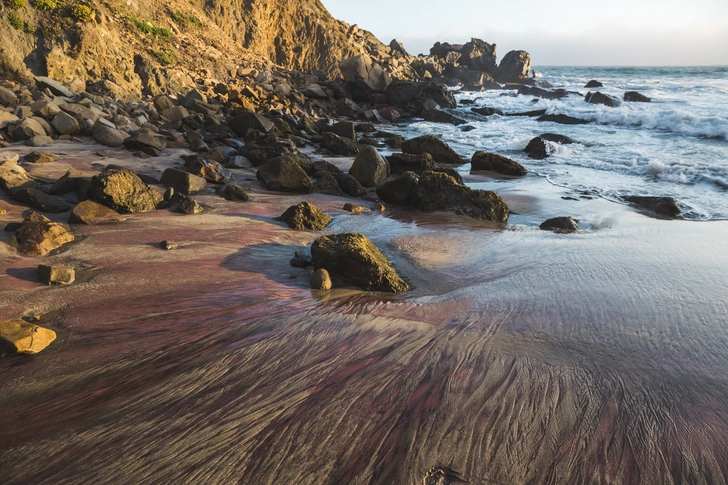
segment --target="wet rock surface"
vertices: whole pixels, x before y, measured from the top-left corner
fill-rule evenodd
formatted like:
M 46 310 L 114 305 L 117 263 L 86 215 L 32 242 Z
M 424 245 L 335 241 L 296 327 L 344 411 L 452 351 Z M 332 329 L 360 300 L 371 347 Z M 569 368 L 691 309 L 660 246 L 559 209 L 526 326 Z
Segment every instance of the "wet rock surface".
M 294 206 L 289 207 L 283 214 L 275 219 L 284 223 L 294 230 L 311 230 L 313 231 L 325 229 L 332 220 L 330 216 L 322 211 L 314 205 L 307 202 L 302 202 Z

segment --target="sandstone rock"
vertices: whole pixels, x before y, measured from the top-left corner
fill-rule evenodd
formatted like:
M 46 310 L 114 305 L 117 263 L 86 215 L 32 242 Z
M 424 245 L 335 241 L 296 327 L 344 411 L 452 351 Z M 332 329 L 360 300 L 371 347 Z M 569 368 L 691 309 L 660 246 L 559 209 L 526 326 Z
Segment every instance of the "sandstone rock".
M 447 211 L 465 215 L 475 219 L 482 219 L 497 222 L 505 222 L 509 214 L 508 206 L 498 195 L 491 191 L 475 190 L 457 183 L 455 179 L 446 174 L 437 172 L 426 172 L 420 177 L 419 181 L 410 198 L 411 206 L 416 209 L 426 211 Z
M 389 74 L 386 72 L 366 54 L 361 54 L 344 60 L 339 63 L 339 67 L 346 82 L 361 84 L 376 92 L 381 92 L 385 90 L 392 80 Z
M 75 280 L 75 271 L 71 268 L 59 266 L 53 266 L 44 264 L 40 264 L 37 268 L 39 278 L 42 283 L 49 285 L 65 285 L 73 283 Z
M 349 171 L 349 174 L 359 181 L 365 187 L 374 187 L 378 185 L 389 176 L 389 166 L 379 153 L 376 148 L 364 144 L 361 148 L 356 158 Z
M 188 215 L 194 215 L 202 213 L 204 209 L 199 204 L 196 200 L 189 196 L 185 196 L 175 211 L 181 213 Z
M 525 167 L 516 161 L 500 155 L 482 151 L 476 151 L 471 160 L 471 171 L 483 170 L 486 171 L 492 171 L 500 174 L 512 176 L 522 176 L 526 175 L 527 171 Z
M 70 210 L 70 206 L 65 203 L 57 197 L 46 193 L 40 190 L 33 188 L 21 188 L 14 191 L 11 196 L 12 199 L 44 212 L 53 213 L 61 213 Z
M 18 154 L 14 152 L 0 152 L 0 165 L 9 164 L 17 164 L 20 158 Z
M 125 140 L 129 138 L 128 134 L 119 130 L 103 125 L 97 125 L 92 132 L 93 138 L 100 144 L 110 147 L 122 147 Z
M 502 82 L 515 82 L 527 78 L 529 74 L 531 61 L 529 53 L 525 51 L 520 50 L 518 51 L 510 51 L 502 59 L 498 69 L 497 78 Z
M 48 77 L 42 76 L 35 76 L 36 87 L 37 86 L 39 90 L 48 89 L 55 95 L 58 96 L 73 97 L 75 94 L 62 84 Z
M 410 198 L 418 183 L 419 179 L 417 175 L 413 172 L 406 172 L 393 180 L 384 183 L 378 186 L 376 190 L 377 195 L 383 202 L 401 205 L 410 205 Z
M 58 160 L 59 158 L 58 156 L 51 154 L 38 151 L 35 151 L 28 154 L 23 157 L 25 162 L 32 163 L 50 163 Z
M 165 142 L 160 138 L 146 133 L 137 133 L 123 141 L 123 146 L 129 150 L 133 151 L 137 150 L 152 156 L 160 156 L 162 151 L 166 146 Z
M 178 248 L 178 244 L 174 242 L 165 240 L 160 242 L 160 247 L 165 250 L 173 250 Z
M 41 99 L 30 104 L 30 108 L 35 115 L 40 116 L 47 120 L 52 120 L 62 111 L 57 105 L 46 99 Z
M 561 233 L 570 233 L 578 231 L 578 224 L 579 220 L 567 216 L 558 217 L 549 219 L 542 223 L 539 227 L 542 230 L 548 230 Z
M 275 191 L 299 193 L 309 193 L 313 190 L 313 186 L 307 174 L 294 159 L 287 155 L 283 155 L 269 161 L 260 167 L 256 174 L 258 180 L 262 181 L 267 190 Z
M 425 135 L 405 141 L 402 145 L 402 151 L 406 153 L 418 155 L 418 154 L 429 153 L 437 163 L 454 164 L 460 165 L 466 162 L 461 157 L 444 142 L 432 135 Z
M 270 132 L 275 126 L 273 122 L 261 115 L 251 112 L 245 112 L 233 118 L 229 123 L 230 128 L 239 136 L 244 137 L 250 129 L 266 133 Z
M 386 206 L 380 201 L 376 201 L 373 207 L 373 210 L 378 212 L 382 212 L 386 210 Z
M 361 205 L 350 203 L 345 203 L 343 207 L 343 210 L 357 214 L 359 214 L 363 213 L 367 211 L 367 208 Z
M 350 139 L 341 137 L 332 133 L 325 133 L 321 145 L 335 155 L 348 156 L 356 155 L 359 151 L 360 147 L 358 143 Z
M 600 104 L 611 107 L 618 107 L 621 103 L 618 99 L 600 92 L 598 91 L 593 92 L 589 91 L 585 97 L 585 101 L 592 104 Z
M 42 147 L 49 146 L 54 144 L 54 140 L 50 137 L 45 135 L 37 135 L 27 140 L 25 144 L 28 146 L 37 147 Z
M 545 122 L 547 121 L 562 124 L 574 125 L 591 123 L 591 120 L 587 120 L 569 116 L 562 114 L 545 114 L 536 119 L 540 122 Z
M 80 224 L 91 225 L 106 221 L 118 219 L 119 213 L 105 206 L 90 200 L 85 200 L 76 205 L 69 216 L 68 223 L 71 224 Z
M 60 224 L 52 222 L 44 216 L 36 212 L 31 212 L 22 223 L 16 234 L 16 239 L 19 246 L 19 250 L 29 256 L 41 256 L 65 244 L 74 240 L 74 236 L 66 230 L 64 226 Z
M 594 88 L 603 87 L 603 83 L 600 82 L 596 80 L 590 80 L 585 86 L 585 88 Z
M 289 207 L 283 214 L 274 219 L 283 222 L 291 228 L 297 230 L 322 230 L 331 222 L 332 218 L 314 205 L 307 202 L 302 202 L 297 205 Z
M 361 287 L 366 290 L 381 291 L 398 293 L 408 291 L 410 286 L 403 281 L 380 251 L 366 236 L 356 233 L 344 233 L 332 235 L 325 235 L 315 240 L 312 245 L 311 252 L 315 270 L 325 269 L 332 275 L 342 277 L 351 283 Z
M 212 183 L 225 183 L 233 178 L 232 173 L 224 168 L 221 164 L 213 160 L 207 160 L 197 156 L 186 159 L 185 163 L 185 167 L 188 172 L 192 174 L 200 177 Z
M 625 92 L 623 97 L 624 101 L 631 102 L 651 102 L 651 98 L 648 97 L 638 92 L 635 91 Z
M 681 211 L 681 207 L 678 201 L 671 197 L 649 196 L 625 196 L 623 199 L 639 207 L 655 213 L 661 216 L 671 218 L 679 217 Z
M 135 173 L 128 171 L 109 170 L 95 176 L 92 180 L 88 195 L 90 199 L 114 210 L 120 213 L 131 213 L 153 211 L 162 200 L 163 196 L 143 182 Z
M 314 272 L 310 280 L 310 287 L 315 290 L 326 291 L 332 289 L 332 282 L 329 274 L 326 269 L 321 268 Z
M 0 86 L 0 105 L 5 106 L 10 106 L 17 102 L 17 97 L 13 91 L 4 87 Z
M 29 140 L 36 136 L 46 136 L 47 134 L 39 122 L 31 118 L 25 118 L 14 126 L 11 131 L 11 135 L 15 141 L 22 141 Z
M 70 168 L 64 175 L 55 182 L 51 188 L 51 194 L 61 195 L 73 192 L 78 196 L 79 200 L 84 200 L 91 185 L 91 181 L 94 176 L 96 176 L 96 172 L 82 172 L 72 168 Z
M 41 188 L 40 184 L 29 178 L 25 170 L 21 166 L 13 164 L 0 165 L 0 187 L 2 187 L 11 193 L 22 188 L 32 188 L 39 189 Z
M 251 200 L 250 196 L 245 188 L 239 185 L 227 184 L 218 189 L 217 193 L 227 200 L 231 201 L 242 202 L 246 202 Z
M 207 187 L 207 183 L 206 179 L 188 172 L 172 168 L 168 168 L 163 172 L 160 183 L 166 187 L 171 187 L 184 195 L 188 195 L 191 193 L 201 191 Z
M 81 132 L 81 128 L 76 118 L 70 115 L 65 112 L 61 111 L 58 115 L 55 116 L 52 123 L 54 128 L 62 135 L 73 135 L 77 134 Z
M 174 106 L 169 108 L 162 111 L 161 115 L 163 119 L 174 122 L 182 120 L 188 117 L 189 113 L 184 107 L 180 106 Z
M 19 120 L 19 118 L 13 114 L 4 111 L 0 111 L 0 129 L 5 128 L 13 124 Z
M 12 354 L 36 354 L 44 349 L 55 340 L 56 336 L 54 331 L 20 320 L 0 320 L 0 347 L 5 352 Z

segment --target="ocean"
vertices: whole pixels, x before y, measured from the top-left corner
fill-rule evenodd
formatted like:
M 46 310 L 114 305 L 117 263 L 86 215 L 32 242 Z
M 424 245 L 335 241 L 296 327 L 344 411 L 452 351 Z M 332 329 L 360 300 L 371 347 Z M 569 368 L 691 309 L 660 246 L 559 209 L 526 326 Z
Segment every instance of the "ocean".
M 539 122 L 533 117 L 492 116 L 485 118 L 470 112 L 471 105 L 458 105 L 457 114 L 467 120 L 474 130 L 465 133 L 460 127 L 439 123 L 416 121 L 401 129 L 406 136 L 427 133 L 438 134 L 460 154 L 469 157 L 477 150 L 491 151 L 518 160 L 533 174 L 545 178 L 554 185 L 620 202 L 627 195 L 671 196 L 682 204 L 684 218 L 692 220 L 728 219 L 728 67 L 566 67 L 536 66 L 537 79 L 578 94 L 571 94 L 561 99 L 543 99 L 528 95 L 515 95 L 514 91 L 455 92 L 456 100 L 475 99 L 475 106 L 486 106 L 501 109 L 505 114 L 542 109 L 554 114 L 563 114 L 594 121 L 585 125 L 564 125 L 551 122 Z M 531 160 L 523 151 L 530 139 L 542 133 L 557 133 L 569 136 L 580 143 L 569 145 L 551 144 L 552 155 L 544 160 Z M 623 102 L 618 108 L 587 103 L 582 96 L 595 89 L 621 99 L 626 91 L 637 91 L 651 98 L 651 103 Z M 583 87 L 592 79 L 602 82 L 605 87 L 593 89 Z M 469 165 L 463 165 L 462 172 L 469 172 Z

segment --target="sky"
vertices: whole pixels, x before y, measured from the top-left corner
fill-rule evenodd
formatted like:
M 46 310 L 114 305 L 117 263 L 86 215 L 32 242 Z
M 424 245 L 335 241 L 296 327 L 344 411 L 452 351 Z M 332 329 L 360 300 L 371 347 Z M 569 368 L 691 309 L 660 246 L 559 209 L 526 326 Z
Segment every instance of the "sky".
M 728 0 L 613 0 L 606 2 L 559 0 L 499 0 L 488 2 L 481 0 L 462 0 L 453 3 L 431 0 L 321 0 L 334 17 L 370 31 L 387 45 L 395 37 L 412 54 L 429 53 L 429 48 L 436 42 L 464 43 L 474 37 L 496 44 L 499 61 L 509 50 L 527 50 L 531 55 L 533 65 L 654 66 L 728 65 Z

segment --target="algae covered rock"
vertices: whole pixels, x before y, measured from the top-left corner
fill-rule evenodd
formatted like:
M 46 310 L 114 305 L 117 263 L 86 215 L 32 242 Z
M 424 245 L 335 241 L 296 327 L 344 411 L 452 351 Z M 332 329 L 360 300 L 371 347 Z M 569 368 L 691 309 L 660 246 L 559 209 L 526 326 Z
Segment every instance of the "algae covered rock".
M 143 182 L 135 173 L 129 171 L 109 170 L 95 176 L 92 180 L 88 195 L 90 199 L 120 213 L 132 213 L 153 211 L 163 199 L 162 195 Z
M 402 147 L 403 153 L 418 155 L 428 152 L 437 163 L 454 164 L 460 165 L 466 162 L 444 142 L 432 135 L 424 135 L 403 142 Z
M 377 149 L 368 145 L 362 146 L 356 158 L 349 171 L 349 174 L 359 181 L 365 187 L 375 187 L 384 181 L 389 175 L 389 166 L 379 153 Z
M 313 242 L 311 250 L 312 258 L 315 269 L 326 269 L 331 275 L 341 277 L 350 282 L 367 290 L 390 292 L 395 293 L 409 291 L 409 286 L 396 272 L 378 248 L 364 235 L 357 233 L 340 233 L 342 234 L 327 235 L 320 237 Z
M 509 214 L 508 207 L 501 197 L 492 191 L 480 190 L 474 190 L 466 186 L 460 185 L 453 177 L 441 172 L 425 172 L 419 179 L 418 183 L 410 195 L 410 203 L 413 208 L 424 211 L 448 211 L 468 216 L 475 219 L 489 220 L 496 222 L 505 222 Z
M 74 240 L 74 236 L 61 224 L 53 222 L 44 216 L 36 212 L 31 212 L 22 223 L 19 228 L 15 237 L 19 246 L 19 250 L 29 256 L 41 256 L 65 244 Z
M 413 172 L 407 172 L 394 179 L 384 183 L 377 187 L 376 192 L 379 198 L 384 202 L 402 205 L 409 205 L 411 195 L 418 183 L 419 177 Z
M 298 230 L 322 230 L 331 222 L 332 218 L 314 205 L 307 202 L 302 202 L 297 205 L 289 207 L 282 215 L 275 219 L 285 223 L 291 228 Z
M 0 320 L 0 351 L 15 354 L 36 354 L 44 349 L 55 340 L 57 334 L 53 331 L 21 320 Z
M 549 219 L 543 222 L 539 227 L 542 230 L 548 230 L 561 233 L 572 233 L 578 231 L 578 222 L 580 221 L 569 216 L 562 216 Z
M 471 171 L 477 171 L 479 170 L 490 171 L 505 175 L 514 176 L 522 176 L 526 175 L 527 171 L 519 162 L 497 154 L 482 151 L 478 151 L 472 156 L 471 163 Z

